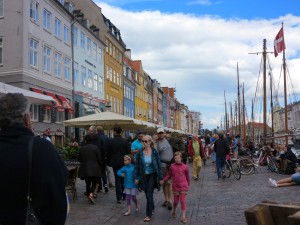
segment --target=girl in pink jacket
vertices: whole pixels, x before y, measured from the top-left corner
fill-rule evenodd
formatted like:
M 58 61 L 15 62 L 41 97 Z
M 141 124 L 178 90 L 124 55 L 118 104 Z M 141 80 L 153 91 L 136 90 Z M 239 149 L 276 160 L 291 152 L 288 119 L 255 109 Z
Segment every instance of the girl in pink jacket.
M 181 219 L 182 223 L 187 223 L 186 214 L 186 195 L 188 191 L 190 182 L 189 174 L 189 170 L 186 164 L 182 163 L 182 153 L 178 151 L 174 153 L 174 157 L 175 163 L 171 164 L 171 165 L 168 172 L 164 178 L 160 181 L 161 185 L 165 182 L 172 178 L 172 187 L 174 198 L 172 217 L 176 218 L 176 208 L 178 204 L 179 200 L 180 201 L 182 213 L 182 217 Z

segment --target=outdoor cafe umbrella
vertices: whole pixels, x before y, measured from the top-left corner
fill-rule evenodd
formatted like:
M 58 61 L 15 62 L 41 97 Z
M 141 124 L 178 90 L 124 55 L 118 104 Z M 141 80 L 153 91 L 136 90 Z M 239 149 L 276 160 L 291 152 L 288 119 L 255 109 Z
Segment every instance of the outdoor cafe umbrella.
M 51 102 L 55 100 L 52 97 L 24 89 L 20 88 L 10 85 L 0 82 L 0 97 L 1 97 L 8 93 L 21 93 L 27 98 L 28 98 L 31 104 L 47 104 L 51 105 Z
M 133 130 L 141 129 L 146 128 L 146 125 L 142 123 L 142 121 L 132 118 L 119 114 L 107 111 L 104 112 L 80 117 L 64 121 L 63 120 L 63 125 L 65 126 L 78 127 L 82 127 L 84 128 L 93 125 L 98 126 L 98 125 L 103 127 L 103 129 L 107 130 L 111 130 L 115 126 L 120 126 L 122 129 Z

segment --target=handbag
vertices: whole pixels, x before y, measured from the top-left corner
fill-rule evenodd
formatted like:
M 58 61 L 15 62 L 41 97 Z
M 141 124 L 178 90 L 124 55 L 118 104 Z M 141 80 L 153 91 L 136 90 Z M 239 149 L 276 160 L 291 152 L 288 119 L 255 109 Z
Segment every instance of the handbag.
M 28 153 L 29 171 L 28 186 L 27 199 L 27 203 L 26 218 L 25 225 L 42 225 L 42 224 L 38 218 L 31 205 L 31 202 L 32 200 L 30 196 L 30 188 L 31 178 L 32 160 L 32 154 L 33 142 L 34 138 L 32 136 L 30 140 L 29 139 L 28 149 Z

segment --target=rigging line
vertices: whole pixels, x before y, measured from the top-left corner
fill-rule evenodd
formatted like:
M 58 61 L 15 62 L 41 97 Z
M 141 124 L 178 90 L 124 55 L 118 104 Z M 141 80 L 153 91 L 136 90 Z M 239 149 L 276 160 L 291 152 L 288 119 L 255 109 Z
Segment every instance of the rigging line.
M 267 54 L 267 58 L 269 67 L 269 74 L 271 78 L 272 82 L 272 86 L 271 88 L 274 92 L 273 96 L 272 96 L 276 103 L 279 103 L 278 98 L 278 89 L 276 93 L 275 84 L 274 80 L 275 81 L 274 77 L 273 72 L 270 61 L 270 58 Z
M 254 99 L 254 105 L 256 101 L 256 95 L 258 90 L 259 82 L 260 78 L 259 80 L 261 72 L 261 71 L 263 60 L 262 56 L 261 59 L 261 60 L 259 72 L 257 82 L 255 94 Z
M 289 79 L 290 82 L 289 82 L 291 86 L 293 97 L 294 95 L 295 102 L 298 102 L 298 100 L 295 89 L 293 85 L 292 78 L 291 80 L 291 75 L 290 75 L 288 67 L 286 65 L 286 68 Z

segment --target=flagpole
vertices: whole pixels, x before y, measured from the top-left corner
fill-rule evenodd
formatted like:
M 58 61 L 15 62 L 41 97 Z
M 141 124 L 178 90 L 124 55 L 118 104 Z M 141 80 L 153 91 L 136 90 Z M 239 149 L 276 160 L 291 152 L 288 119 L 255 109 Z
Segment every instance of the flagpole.
M 283 47 L 283 66 L 284 82 L 284 105 L 285 121 L 285 140 L 286 148 L 288 145 L 288 124 L 287 107 L 287 93 L 286 76 L 286 66 L 285 51 L 285 47 Z M 284 31 L 283 33 L 283 42 L 285 46 L 284 35 Z M 283 30 L 283 22 L 282 24 L 282 32 Z

